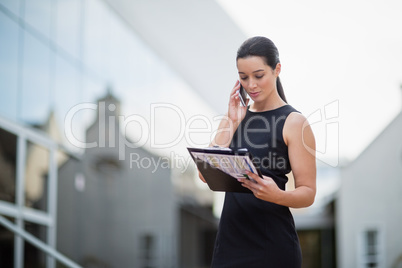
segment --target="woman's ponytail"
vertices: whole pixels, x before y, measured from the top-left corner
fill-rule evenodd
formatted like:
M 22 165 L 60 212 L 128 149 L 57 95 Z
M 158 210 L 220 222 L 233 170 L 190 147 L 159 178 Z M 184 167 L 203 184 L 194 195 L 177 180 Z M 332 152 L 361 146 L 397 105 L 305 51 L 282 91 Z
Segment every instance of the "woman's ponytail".
M 280 81 L 280 79 L 278 75 L 276 82 L 277 90 L 277 91 L 282 100 L 287 103 L 287 102 L 284 92 L 282 85 Z

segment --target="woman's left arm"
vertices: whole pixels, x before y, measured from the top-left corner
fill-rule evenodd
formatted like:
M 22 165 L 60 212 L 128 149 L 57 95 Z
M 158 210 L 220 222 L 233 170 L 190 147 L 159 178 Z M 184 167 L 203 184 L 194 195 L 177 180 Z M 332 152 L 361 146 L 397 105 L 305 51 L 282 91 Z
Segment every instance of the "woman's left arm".
M 316 161 L 315 154 L 316 150 L 314 134 L 306 118 L 301 113 L 291 113 L 286 120 L 283 131 L 284 140 L 288 147 L 288 154 L 295 182 L 295 189 L 292 191 L 287 191 L 283 193 L 282 200 L 278 201 L 284 205 L 295 208 L 307 207 L 313 204 L 316 192 Z
M 316 192 L 316 170 L 315 147 L 315 139 L 309 123 L 304 116 L 298 113 L 291 113 L 286 120 L 283 131 L 284 140 L 288 147 L 288 154 L 295 182 L 295 189 L 291 191 L 287 191 L 281 190 L 271 178 L 266 176 L 262 179 L 254 174 L 247 174 L 254 179 L 254 181 L 243 179 L 240 180 L 246 188 L 249 188 L 254 194 L 258 198 L 281 205 L 296 208 L 308 207 L 313 204 Z

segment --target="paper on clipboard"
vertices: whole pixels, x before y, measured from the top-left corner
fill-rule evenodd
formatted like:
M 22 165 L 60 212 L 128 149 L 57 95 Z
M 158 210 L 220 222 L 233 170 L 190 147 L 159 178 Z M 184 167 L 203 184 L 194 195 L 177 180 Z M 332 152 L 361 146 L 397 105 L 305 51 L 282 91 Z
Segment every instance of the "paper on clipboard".
M 252 161 L 248 155 L 234 155 L 213 153 L 197 152 L 191 152 L 192 156 L 196 159 L 198 159 L 203 161 L 218 169 L 235 178 L 244 178 L 247 171 L 257 174 L 258 173 Z

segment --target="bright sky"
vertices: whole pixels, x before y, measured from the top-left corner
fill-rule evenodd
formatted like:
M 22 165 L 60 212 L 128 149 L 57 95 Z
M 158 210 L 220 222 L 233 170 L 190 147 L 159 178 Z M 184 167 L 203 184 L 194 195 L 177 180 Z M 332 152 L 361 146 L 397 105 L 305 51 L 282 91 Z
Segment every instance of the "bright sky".
M 315 0 L 298 1 L 294 0 L 274 1 L 258 0 L 218 0 L 247 36 L 262 35 L 271 38 L 279 49 L 282 66 L 281 79 L 289 102 L 309 118 L 310 123 L 319 122 L 312 125 L 318 142 L 317 150 L 332 157 L 336 156 L 338 150 L 327 145 L 336 144 L 339 139 L 339 157 L 352 159 L 360 153 L 400 111 L 402 96 L 400 87 L 402 83 L 402 2 L 397 0 L 366 1 L 360 0 L 321 1 Z M 322 113 L 322 118 L 328 117 L 330 125 L 317 121 L 325 106 L 331 111 L 326 115 Z M 327 130 L 329 136 L 326 144 L 324 139 Z

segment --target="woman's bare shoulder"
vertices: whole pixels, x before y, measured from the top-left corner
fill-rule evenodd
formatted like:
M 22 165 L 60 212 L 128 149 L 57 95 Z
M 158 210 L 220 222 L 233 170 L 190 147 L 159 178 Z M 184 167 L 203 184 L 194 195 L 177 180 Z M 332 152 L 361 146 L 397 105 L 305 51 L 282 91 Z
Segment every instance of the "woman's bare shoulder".
M 300 138 L 306 134 L 304 130 L 308 130 L 309 133 L 310 131 L 310 125 L 306 117 L 302 114 L 298 112 L 293 112 L 291 113 L 290 113 L 285 122 L 283 132 L 283 136 L 286 144 L 288 144 L 289 139 L 296 138 Z

